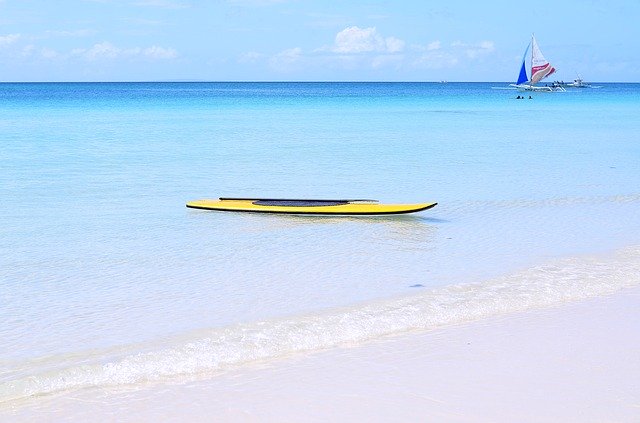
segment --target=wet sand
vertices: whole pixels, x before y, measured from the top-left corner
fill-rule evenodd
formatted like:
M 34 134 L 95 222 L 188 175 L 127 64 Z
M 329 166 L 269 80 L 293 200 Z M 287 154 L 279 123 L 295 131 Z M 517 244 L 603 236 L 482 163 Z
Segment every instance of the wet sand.
M 611 295 L 555 307 L 506 315 L 424 332 L 417 332 L 383 339 L 363 345 L 338 348 L 307 355 L 298 355 L 268 363 L 260 363 L 220 374 L 211 379 L 153 386 L 140 390 L 124 391 L 88 390 L 40 400 L 19 409 L 0 411 L 1 421 L 241 421 L 272 422 L 326 421 L 553 422 L 640 422 L 640 288 L 635 286 Z

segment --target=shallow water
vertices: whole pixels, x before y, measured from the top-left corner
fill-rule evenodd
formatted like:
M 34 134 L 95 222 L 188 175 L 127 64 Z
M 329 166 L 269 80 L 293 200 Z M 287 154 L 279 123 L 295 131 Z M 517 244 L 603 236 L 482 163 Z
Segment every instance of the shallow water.
M 637 244 L 640 231 L 640 153 L 637 84 L 605 84 L 599 89 L 534 94 L 533 100 L 515 100 L 515 92 L 490 89 L 493 84 L 331 83 L 135 83 L 127 84 L 0 84 L 0 161 L 0 322 L 0 401 L 22 396 L 21 380 L 30 375 L 38 382 L 30 394 L 84 386 L 88 379 L 104 384 L 134 382 L 172 373 L 150 358 L 172 349 L 181 350 L 202 339 L 200 331 L 218 333 L 275 319 L 300 322 L 308 315 L 347 307 L 362 311 L 370 301 L 385 301 L 408 294 L 423 295 L 537 266 L 559 257 L 601 252 Z M 376 198 L 384 202 L 438 201 L 438 207 L 416 215 L 359 218 L 241 215 L 185 209 L 187 200 L 220 196 L 249 196 L 319 198 Z M 79 375 L 80 384 L 59 385 L 51 380 L 70 379 L 86 361 L 99 368 L 118 368 L 117 377 Z M 232 334 L 220 347 L 232 362 L 239 347 Z M 135 370 L 121 367 L 124 361 L 144 359 Z M 344 334 L 340 326 L 328 322 L 323 331 Z M 372 333 L 383 333 L 386 326 L 372 321 Z M 391 326 L 402 331 L 404 317 L 398 316 Z M 197 360 L 214 360 L 207 352 Z M 573 292 L 560 290 L 570 300 Z M 460 313 L 469 305 L 460 301 Z

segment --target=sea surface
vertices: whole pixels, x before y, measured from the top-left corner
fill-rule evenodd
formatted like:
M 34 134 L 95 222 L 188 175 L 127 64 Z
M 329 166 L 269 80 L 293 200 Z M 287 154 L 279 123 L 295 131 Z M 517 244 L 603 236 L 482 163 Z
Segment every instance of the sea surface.
M 533 93 L 531 99 L 516 99 L 517 91 L 495 89 L 497 83 L 0 83 L 0 406 L 14 406 L 25 400 L 90 388 L 113 389 L 199 377 L 212 377 L 226 368 L 437 325 L 455 323 L 548 303 L 550 298 L 565 301 L 611 292 L 624 287 L 638 270 L 640 232 L 640 84 L 600 84 L 598 89 L 571 89 L 564 93 Z M 439 202 L 437 207 L 418 214 L 380 217 L 320 217 L 216 212 L 186 209 L 186 201 L 224 196 L 286 198 L 371 198 L 386 202 Z M 617 259 L 595 263 L 586 258 L 615 252 Z

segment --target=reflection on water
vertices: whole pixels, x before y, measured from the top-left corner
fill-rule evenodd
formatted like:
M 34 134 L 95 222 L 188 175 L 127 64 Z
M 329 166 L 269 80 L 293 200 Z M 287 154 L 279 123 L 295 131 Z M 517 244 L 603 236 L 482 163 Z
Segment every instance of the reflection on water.
M 256 243 L 261 236 L 265 238 L 263 242 L 270 243 L 272 248 L 277 249 L 274 243 L 280 242 L 309 246 L 321 243 L 338 243 L 341 250 L 379 247 L 383 245 L 403 250 L 411 249 L 420 250 L 427 250 L 437 231 L 437 223 L 445 222 L 444 220 L 426 217 L 416 214 L 373 216 L 310 216 L 286 214 L 244 213 L 215 212 L 194 210 L 189 212 L 210 220 L 211 225 L 222 225 L 228 230 L 232 228 L 243 234 L 251 234 Z

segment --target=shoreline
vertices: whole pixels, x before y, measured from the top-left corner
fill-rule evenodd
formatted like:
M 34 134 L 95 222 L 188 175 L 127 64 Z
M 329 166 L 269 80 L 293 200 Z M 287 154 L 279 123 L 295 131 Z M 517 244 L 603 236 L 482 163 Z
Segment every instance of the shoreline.
M 76 354 L 72 357 L 59 356 L 24 364 L 22 373 L 0 384 L 0 408 L 35 402 L 50 396 L 71 396 L 78 392 L 99 389 L 110 391 L 144 388 L 153 385 L 216 377 L 221 373 L 250 367 L 257 363 L 270 363 L 298 355 L 308 355 L 348 345 L 362 345 L 392 336 L 428 331 L 531 310 L 546 308 L 614 293 L 626 288 L 640 285 L 640 246 L 634 245 L 602 255 L 565 257 L 496 278 L 469 284 L 451 285 L 401 297 L 359 304 L 352 307 L 325 310 L 321 312 L 202 330 L 153 347 L 149 344 L 142 349 L 94 350 Z
M 17 409 L 0 411 L 0 419 L 9 418 L 13 421 L 85 421 L 89 419 L 125 421 L 360 421 L 518 421 L 522 422 L 561 421 L 637 421 L 640 415 L 640 324 L 635 317 L 640 306 L 640 287 L 636 286 L 612 294 L 548 308 L 518 312 L 430 330 L 388 337 L 360 345 L 340 347 L 305 355 L 297 355 L 224 372 L 211 379 L 152 386 L 138 390 L 111 392 L 107 389 L 92 389 L 54 396 Z

